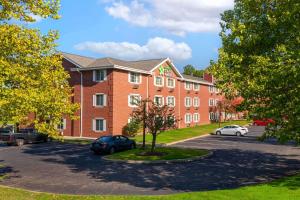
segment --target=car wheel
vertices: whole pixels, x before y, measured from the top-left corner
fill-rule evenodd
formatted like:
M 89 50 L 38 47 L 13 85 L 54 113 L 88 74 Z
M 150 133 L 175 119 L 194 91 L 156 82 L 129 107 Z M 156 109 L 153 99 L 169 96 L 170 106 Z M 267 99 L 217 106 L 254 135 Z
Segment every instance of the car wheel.
M 16 139 L 16 145 L 19 146 L 23 146 L 25 142 L 24 139 Z
M 115 148 L 113 147 L 111 147 L 109 151 L 110 155 L 111 154 L 115 153 Z
M 237 136 L 242 136 L 241 132 L 237 132 L 236 135 Z
M 221 135 L 221 133 L 222 132 L 218 131 L 217 130 L 216 135 Z

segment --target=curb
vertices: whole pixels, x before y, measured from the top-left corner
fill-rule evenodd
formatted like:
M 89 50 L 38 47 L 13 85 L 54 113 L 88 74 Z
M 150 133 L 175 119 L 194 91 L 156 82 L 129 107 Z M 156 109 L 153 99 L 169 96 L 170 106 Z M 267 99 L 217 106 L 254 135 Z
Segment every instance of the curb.
M 204 159 L 212 157 L 214 155 L 214 151 L 209 150 L 209 152 L 207 155 L 195 157 L 193 158 L 182 159 L 170 160 L 163 160 L 151 161 L 133 160 L 129 160 L 113 159 L 107 158 L 107 156 L 102 157 L 103 160 L 108 161 L 120 163 L 135 164 L 166 164 L 183 163 L 187 163 Z
M 173 145 L 175 144 L 184 142 L 196 139 L 210 136 L 212 134 L 208 133 L 210 134 L 205 134 L 203 135 L 190 138 L 186 139 L 173 142 L 165 144 L 164 145 L 164 146 L 168 146 Z

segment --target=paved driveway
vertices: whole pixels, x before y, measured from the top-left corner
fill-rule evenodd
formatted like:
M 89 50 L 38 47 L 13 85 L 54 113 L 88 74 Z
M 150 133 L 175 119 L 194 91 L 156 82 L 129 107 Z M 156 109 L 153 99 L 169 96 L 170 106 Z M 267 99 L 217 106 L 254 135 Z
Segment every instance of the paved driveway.
M 241 138 L 226 136 L 210 136 L 174 145 L 179 147 L 213 149 L 215 152 L 214 156 L 200 161 L 183 164 L 154 165 L 132 164 L 123 164 L 110 162 L 102 160 L 100 156 L 93 155 L 88 149 L 88 146 L 83 146 L 68 144 L 56 144 L 58 143 L 29 145 L 20 148 L 16 147 L 5 147 L 0 145 L 0 164 L 5 165 L 5 170 L 10 173 L 10 178 L 5 180 L 1 184 L 15 187 L 19 187 L 32 190 L 59 193 L 80 194 L 166 194 L 184 192 L 200 191 L 238 187 L 270 180 L 292 173 L 300 169 L 300 148 L 291 145 L 287 146 L 279 145 L 272 141 L 265 143 L 258 142 L 255 137 L 261 134 L 262 129 L 256 128 L 250 128 L 251 133 L 246 137 Z

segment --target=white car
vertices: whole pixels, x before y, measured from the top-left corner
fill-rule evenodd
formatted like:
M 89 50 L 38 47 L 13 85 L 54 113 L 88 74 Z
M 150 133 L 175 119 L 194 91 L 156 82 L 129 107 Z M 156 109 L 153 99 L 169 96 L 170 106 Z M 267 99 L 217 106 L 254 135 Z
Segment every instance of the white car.
M 243 136 L 247 134 L 248 132 L 248 128 L 237 125 L 229 125 L 222 128 L 219 128 L 215 130 L 215 134 L 218 135 L 228 135 Z

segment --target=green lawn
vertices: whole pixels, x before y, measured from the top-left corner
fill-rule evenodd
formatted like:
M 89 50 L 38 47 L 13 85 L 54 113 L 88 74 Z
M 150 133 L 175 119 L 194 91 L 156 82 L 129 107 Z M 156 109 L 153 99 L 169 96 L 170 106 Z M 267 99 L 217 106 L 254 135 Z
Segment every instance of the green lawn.
M 220 124 L 213 123 L 215 124 L 202 125 L 194 127 L 179 129 L 167 131 L 163 133 L 162 133 L 158 136 L 157 141 L 158 143 L 163 144 L 174 142 L 190 138 L 207 134 L 211 133 L 220 126 L 218 125 Z M 229 125 L 231 124 L 242 125 L 246 125 L 250 123 L 250 121 L 242 120 L 240 121 L 233 121 L 222 123 L 221 122 L 221 126 Z M 137 142 L 142 142 L 142 135 L 139 135 L 134 138 Z M 152 136 L 149 134 L 147 134 L 146 139 L 147 143 L 150 143 L 151 141 Z
M 19 189 L 9 188 L 0 186 L 0 199 L 3 200 L 71 200 L 270 200 L 300 200 L 300 174 L 298 175 L 286 178 L 266 184 L 263 184 L 254 186 L 242 187 L 237 189 L 227 190 L 219 190 L 204 192 L 184 193 L 172 195 L 160 196 L 93 196 L 82 196 L 60 195 L 32 192 Z
M 151 150 L 149 149 L 143 150 L 139 148 L 127 151 L 116 153 L 112 155 L 106 156 L 111 159 L 130 160 L 144 160 L 148 161 L 167 160 L 181 159 L 192 158 L 206 155 L 210 152 L 208 150 L 194 149 L 170 148 L 172 147 L 156 147 L 156 152 L 164 153 L 166 155 L 160 156 L 142 156 L 137 154 L 144 152 L 148 152 Z

